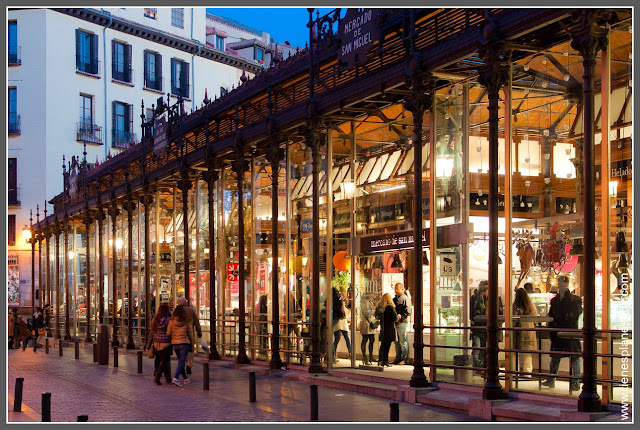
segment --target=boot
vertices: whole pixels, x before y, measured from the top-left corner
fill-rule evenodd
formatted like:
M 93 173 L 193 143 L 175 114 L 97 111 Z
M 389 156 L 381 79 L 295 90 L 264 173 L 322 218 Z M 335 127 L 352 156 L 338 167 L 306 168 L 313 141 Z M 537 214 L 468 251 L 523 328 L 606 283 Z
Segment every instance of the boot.
M 541 383 L 542 386 L 550 388 L 555 388 L 555 379 L 550 378 L 545 381 Z

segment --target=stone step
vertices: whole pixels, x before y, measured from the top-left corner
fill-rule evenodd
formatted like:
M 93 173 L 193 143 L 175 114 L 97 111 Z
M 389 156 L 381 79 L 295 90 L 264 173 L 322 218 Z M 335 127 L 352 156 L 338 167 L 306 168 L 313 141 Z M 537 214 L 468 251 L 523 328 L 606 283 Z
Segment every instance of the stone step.
M 440 389 L 425 394 L 417 395 L 417 402 L 428 405 L 440 407 L 465 413 L 468 413 L 469 405 L 469 401 L 472 399 L 481 399 L 483 394 L 470 393 L 454 390 L 448 390 Z
M 520 401 L 509 401 L 492 407 L 491 411 L 496 420 L 500 421 L 543 422 L 556 422 L 561 420 L 561 409 L 568 409 L 568 406 L 553 405 Z
M 461 392 L 466 393 L 473 394 L 477 394 L 481 395 L 483 390 L 483 386 L 479 385 L 469 385 L 454 383 L 440 382 L 436 382 L 432 384 L 438 388 L 442 390 Z
M 401 386 L 402 385 L 408 385 L 410 381 L 395 378 L 380 376 L 382 372 L 376 372 L 364 373 L 355 371 L 347 370 L 339 370 L 333 369 L 329 372 L 331 376 L 334 376 L 346 379 L 353 380 L 391 385 Z
M 380 383 L 376 383 L 364 381 L 352 380 L 340 377 L 322 374 L 324 375 L 299 374 L 298 381 L 306 383 L 351 392 L 366 395 L 373 395 L 379 398 L 383 398 L 400 402 L 404 400 L 403 392 L 399 390 L 397 386 Z

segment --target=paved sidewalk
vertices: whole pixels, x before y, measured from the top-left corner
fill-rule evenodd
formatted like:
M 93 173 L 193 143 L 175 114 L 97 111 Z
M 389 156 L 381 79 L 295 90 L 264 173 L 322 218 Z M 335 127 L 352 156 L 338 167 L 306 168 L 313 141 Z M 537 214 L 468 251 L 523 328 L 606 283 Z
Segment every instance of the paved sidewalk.
M 52 422 L 75 422 L 78 415 L 87 414 L 90 422 L 144 422 L 151 421 L 170 422 L 174 421 L 203 422 L 237 421 L 250 422 L 309 421 L 309 385 L 268 375 L 257 375 L 257 403 L 248 403 L 248 372 L 210 365 L 210 391 L 202 390 L 203 366 L 195 362 L 192 376 L 193 384 L 180 388 L 164 382 L 162 386 L 156 386 L 153 380 L 153 360 L 143 356 L 143 374 L 137 374 L 137 355 L 123 352 L 119 355 L 119 368 L 113 368 L 112 350 L 107 367 L 92 363 L 92 350 L 80 348 L 80 360 L 74 360 L 74 349 L 69 347 L 64 349 L 64 357 L 58 357 L 58 348 L 52 348 L 47 356 L 42 349 L 34 353 L 32 349 L 9 351 L 8 358 L 9 395 L 13 396 L 16 377 L 24 377 L 23 404 L 40 417 L 41 411 L 41 392 L 52 392 Z M 319 387 L 319 421 L 332 421 L 389 422 L 389 402 L 383 399 Z M 470 421 L 469 416 L 422 405 L 400 403 L 400 421 Z M 15 414 L 10 414 L 9 421 L 19 421 Z M 172 363 L 172 372 L 176 365 L 175 359 Z

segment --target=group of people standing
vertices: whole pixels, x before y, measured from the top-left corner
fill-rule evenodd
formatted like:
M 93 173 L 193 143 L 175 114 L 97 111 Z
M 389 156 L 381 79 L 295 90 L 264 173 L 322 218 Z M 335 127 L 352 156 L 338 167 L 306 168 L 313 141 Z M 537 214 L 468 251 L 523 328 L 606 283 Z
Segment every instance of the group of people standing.
M 32 342 L 36 342 L 38 347 L 44 347 L 40 340 L 45 337 L 46 333 L 45 321 L 43 308 L 37 308 L 36 312 L 32 317 L 27 320 L 21 315 L 18 314 L 18 308 L 12 308 L 9 313 L 8 320 L 8 348 L 13 349 L 26 348 Z
M 163 375 L 167 383 L 172 383 L 177 386 L 182 386 L 192 382 L 187 375 L 191 373 L 193 362 L 194 352 L 196 348 L 196 339 L 202 337 L 201 327 L 195 310 L 189 306 L 185 297 L 181 297 L 177 300 L 178 305 L 171 313 L 167 304 L 162 304 L 158 309 L 151 323 L 150 330 L 144 350 L 149 351 L 149 357 L 154 357 L 154 380 L 157 385 L 162 385 L 161 379 Z M 173 379 L 171 376 L 170 359 L 173 352 L 177 356 L 178 362 Z M 183 380 L 179 381 L 181 375 Z

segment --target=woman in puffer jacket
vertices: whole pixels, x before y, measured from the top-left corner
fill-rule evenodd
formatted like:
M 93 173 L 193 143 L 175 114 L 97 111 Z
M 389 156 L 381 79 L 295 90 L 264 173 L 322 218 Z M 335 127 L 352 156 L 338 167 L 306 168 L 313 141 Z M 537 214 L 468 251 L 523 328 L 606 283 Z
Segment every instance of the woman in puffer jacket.
M 171 383 L 170 355 L 171 357 L 171 344 L 167 333 L 167 329 L 171 318 L 171 314 L 167 305 L 163 304 L 159 308 L 154 317 L 150 325 L 150 332 L 145 347 L 147 350 L 151 348 L 155 349 L 154 360 L 154 377 L 156 385 L 162 385 L 160 380 L 163 374 L 167 383 Z
M 185 385 L 191 383 L 186 374 L 185 367 L 186 361 L 190 346 L 195 342 L 193 330 L 193 325 L 187 315 L 183 306 L 177 306 L 174 311 L 167 328 L 167 332 L 174 350 L 178 359 L 178 363 L 172 383 L 178 386 L 182 386 L 183 382 L 178 379 L 182 374 Z

